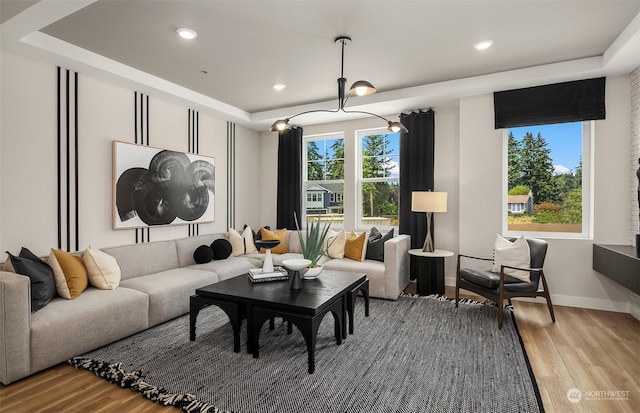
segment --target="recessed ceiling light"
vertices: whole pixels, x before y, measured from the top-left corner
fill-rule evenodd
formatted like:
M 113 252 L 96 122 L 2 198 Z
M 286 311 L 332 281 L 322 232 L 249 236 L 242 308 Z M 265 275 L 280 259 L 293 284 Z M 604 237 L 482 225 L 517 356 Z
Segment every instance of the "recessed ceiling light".
M 283 90 L 286 86 L 285 84 L 281 83 L 277 83 L 273 85 L 273 89 L 277 91 L 279 91 Z
M 189 40 L 193 39 L 197 37 L 197 33 L 193 30 L 186 28 L 177 28 L 176 32 L 181 38 Z
M 493 45 L 493 41 L 489 40 L 486 40 L 479 42 L 474 45 L 474 48 L 478 50 L 483 50 L 487 49 Z

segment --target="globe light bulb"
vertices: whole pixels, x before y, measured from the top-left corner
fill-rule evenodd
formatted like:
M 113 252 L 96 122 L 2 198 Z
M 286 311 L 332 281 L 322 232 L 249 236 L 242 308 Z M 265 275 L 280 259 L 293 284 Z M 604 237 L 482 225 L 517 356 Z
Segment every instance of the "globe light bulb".
M 361 96 L 362 96 L 366 95 L 367 91 L 368 88 L 365 86 L 355 87 L 356 95 Z

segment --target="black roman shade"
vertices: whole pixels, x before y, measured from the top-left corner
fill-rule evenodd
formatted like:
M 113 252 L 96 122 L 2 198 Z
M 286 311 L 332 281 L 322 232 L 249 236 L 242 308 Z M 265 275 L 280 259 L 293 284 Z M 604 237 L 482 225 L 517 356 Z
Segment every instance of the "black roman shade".
M 495 129 L 524 126 L 581 121 L 590 120 L 605 119 L 605 77 L 526 88 L 494 92 Z
M 299 218 L 301 216 L 302 198 L 302 142 L 303 132 L 302 128 L 296 127 L 284 131 L 279 134 L 278 155 L 277 200 L 277 228 L 286 228 L 292 230 L 296 230 L 294 211 Z

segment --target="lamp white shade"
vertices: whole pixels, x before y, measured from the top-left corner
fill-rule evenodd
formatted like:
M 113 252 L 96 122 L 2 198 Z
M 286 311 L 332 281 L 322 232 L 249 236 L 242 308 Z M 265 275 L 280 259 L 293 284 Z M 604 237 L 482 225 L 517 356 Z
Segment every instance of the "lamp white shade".
M 447 212 L 447 192 L 416 191 L 412 192 L 412 205 L 411 210 L 414 212 Z

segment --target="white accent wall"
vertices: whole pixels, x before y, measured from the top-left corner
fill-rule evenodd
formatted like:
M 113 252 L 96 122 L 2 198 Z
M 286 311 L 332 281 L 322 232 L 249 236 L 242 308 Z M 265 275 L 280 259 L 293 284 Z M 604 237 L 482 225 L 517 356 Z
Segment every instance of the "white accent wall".
M 0 57 L 2 105 L 0 139 L 0 251 L 19 252 L 20 247 L 25 246 L 38 255 L 48 255 L 50 248 L 57 247 L 57 139 L 56 66 L 2 51 Z M 79 190 L 79 250 L 90 245 L 97 248 L 136 243 L 135 229 L 112 230 L 112 140 L 134 143 L 134 90 L 115 85 L 80 73 L 78 74 Z M 199 112 L 199 154 L 215 158 L 215 222 L 199 224 L 199 234 L 227 232 L 227 187 L 226 120 Z M 149 146 L 184 152 L 188 152 L 188 107 L 151 95 L 149 99 Z M 237 151 L 255 167 L 258 160 L 258 132 L 237 125 L 236 129 Z M 188 237 L 188 225 L 151 227 L 149 237 L 153 241 Z M 259 191 L 255 176 L 243 169 L 238 172 L 235 180 L 238 194 L 245 198 Z M 255 212 L 244 203 L 236 212 L 237 222 L 252 221 Z
M 631 202 L 628 189 L 628 164 L 619 160 L 627 159 L 630 148 L 630 76 L 607 77 L 606 94 L 607 119 L 595 122 L 595 137 L 593 181 L 594 205 L 594 239 L 548 239 L 549 247 L 545 268 L 554 304 L 628 312 L 631 292 L 592 269 L 592 243 L 615 244 L 627 244 L 630 208 Z M 484 95 L 461 99 L 460 105 L 460 251 L 490 257 L 494 236 L 501 231 L 500 205 L 502 185 L 502 132 L 493 128 L 493 95 Z

